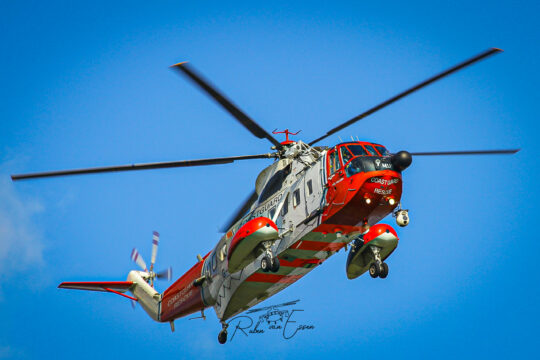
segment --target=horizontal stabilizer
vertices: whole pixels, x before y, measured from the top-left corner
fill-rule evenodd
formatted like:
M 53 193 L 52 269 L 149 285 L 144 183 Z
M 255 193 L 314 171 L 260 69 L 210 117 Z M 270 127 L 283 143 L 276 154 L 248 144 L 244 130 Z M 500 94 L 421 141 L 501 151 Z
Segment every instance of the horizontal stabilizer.
M 72 289 L 93 291 L 110 292 L 117 292 L 124 293 L 132 287 L 134 283 L 131 281 L 112 281 L 108 282 L 64 282 L 59 285 L 58 288 Z

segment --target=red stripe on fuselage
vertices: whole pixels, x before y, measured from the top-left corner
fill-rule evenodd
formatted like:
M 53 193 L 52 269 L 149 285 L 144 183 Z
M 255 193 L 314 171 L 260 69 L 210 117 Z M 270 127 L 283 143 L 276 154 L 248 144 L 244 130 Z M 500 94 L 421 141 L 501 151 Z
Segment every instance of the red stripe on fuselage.
M 292 261 L 288 261 L 279 257 L 280 265 L 280 266 L 291 267 L 303 267 L 307 264 L 319 264 L 323 262 L 323 260 L 319 259 L 303 259 L 299 258 L 295 259 Z

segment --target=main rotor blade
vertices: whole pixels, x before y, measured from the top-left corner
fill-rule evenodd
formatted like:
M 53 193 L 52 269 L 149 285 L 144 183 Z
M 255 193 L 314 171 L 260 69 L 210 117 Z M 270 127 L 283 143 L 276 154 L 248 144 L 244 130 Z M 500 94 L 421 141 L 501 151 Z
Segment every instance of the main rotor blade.
M 491 48 L 473 57 L 426 80 L 406 90 L 383 102 L 377 105 L 357 116 L 334 128 L 329 131 L 324 135 L 317 139 L 309 143 L 310 146 L 341 130 L 387 106 L 416 91 L 438 80 L 472 64 L 496 53 L 502 52 L 502 50 L 497 48 Z
M 484 150 L 462 151 L 454 151 L 432 152 L 412 152 L 411 155 L 416 156 L 421 156 L 454 155 L 483 155 L 506 154 L 514 154 L 521 150 L 519 149 L 504 149 L 502 150 Z
M 244 202 L 223 226 L 224 227 L 220 228 L 220 232 L 224 233 L 228 231 L 250 208 L 253 204 L 258 198 L 258 195 L 255 190 L 254 190 L 250 195 Z
M 247 129 L 254 135 L 260 139 L 265 138 L 269 140 L 279 151 L 283 146 L 271 135 L 267 132 L 222 94 L 206 80 L 200 75 L 196 73 L 194 69 L 185 62 L 182 62 L 171 66 L 184 74 L 208 94 L 235 118 Z
M 276 155 L 271 153 L 266 154 L 250 155 L 218 158 L 191 160 L 135 164 L 115 166 L 88 168 L 35 173 L 11 175 L 13 181 L 25 179 L 72 175 L 96 173 L 113 172 L 137 170 L 156 169 L 164 168 L 185 167 L 211 165 L 231 163 L 237 160 L 259 159 L 276 157 Z

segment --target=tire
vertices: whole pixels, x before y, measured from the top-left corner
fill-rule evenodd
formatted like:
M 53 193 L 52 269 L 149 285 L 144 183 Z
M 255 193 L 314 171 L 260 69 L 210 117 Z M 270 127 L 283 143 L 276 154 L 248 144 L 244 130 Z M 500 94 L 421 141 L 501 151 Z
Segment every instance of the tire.
M 227 340 L 227 331 L 225 330 L 223 330 L 219 332 L 218 337 L 218 342 L 221 344 L 225 344 Z
M 263 272 L 267 272 L 270 270 L 271 266 L 271 259 L 266 256 L 264 256 L 261 261 L 261 270 L 262 268 Z
M 389 272 L 389 268 L 387 264 L 385 263 L 383 263 L 382 266 L 382 270 L 380 274 L 379 273 L 379 277 L 384 279 L 385 278 L 387 277 Z
M 275 256 L 272 260 L 272 265 L 270 270 L 274 273 L 278 272 L 280 267 L 280 263 L 278 258 L 276 257 Z
M 369 273 L 372 278 L 377 278 L 379 275 L 379 270 L 378 266 L 374 263 L 370 266 L 369 271 Z

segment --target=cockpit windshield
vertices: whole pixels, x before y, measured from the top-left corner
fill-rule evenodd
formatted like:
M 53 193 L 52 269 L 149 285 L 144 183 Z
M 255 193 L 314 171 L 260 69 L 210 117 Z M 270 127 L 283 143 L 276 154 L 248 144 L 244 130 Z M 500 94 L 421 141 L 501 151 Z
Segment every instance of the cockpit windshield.
M 348 149 L 352 152 L 354 156 L 364 156 L 368 155 L 368 154 L 362 145 L 347 145 Z
M 328 154 L 328 172 L 329 176 L 339 171 L 342 165 L 346 168 L 347 175 L 350 176 L 355 173 L 359 172 L 361 168 L 366 168 L 361 171 L 375 171 L 375 168 L 371 169 L 373 167 L 372 160 L 365 162 L 359 158 L 369 158 L 374 159 L 371 157 L 388 157 L 390 154 L 388 150 L 383 146 L 378 144 L 360 143 L 344 143 L 331 150 Z
M 375 145 L 375 147 L 381 155 L 382 156 L 386 156 L 390 155 L 389 151 L 384 147 L 379 145 Z
M 329 177 L 338 172 L 343 173 L 343 169 L 346 176 L 349 177 L 359 173 L 385 170 L 400 171 L 393 166 L 390 156 L 390 152 L 382 145 L 365 142 L 355 142 L 353 143 L 345 143 L 339 144 L 333 149 L 329 150 L 328 155 L 328 175 Z M 341 165 L 339 161 L 341 159 Z
M 374 156 L 379 156 L 377 152 L 376 151 L 373 146 L 369 145 L 365 145 L 366 150 L 369 152 L 369 155 Z

